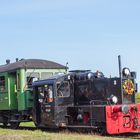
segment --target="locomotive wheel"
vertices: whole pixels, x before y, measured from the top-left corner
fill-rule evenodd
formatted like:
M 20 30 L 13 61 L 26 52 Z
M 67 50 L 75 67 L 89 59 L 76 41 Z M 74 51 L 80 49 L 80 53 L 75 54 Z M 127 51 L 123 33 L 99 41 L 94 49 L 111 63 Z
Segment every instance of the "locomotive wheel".
M 103 136 L 107 135 L 107 133 L 105 129 L 106 128 L 101 128 L 97 130 L 99 131 L 98 132 Z
M 10 128 L 13 129 L 17 129 L 19 126 L 20 122 L 11 122 L 10 124 Z
M 4 127 L 7 127 L 8 125 L 7 121 L 6 123 L 5 121 L 3 124 Z
M 41 129 L 41 127 L 38 123 L 34 122 L 34 124 L 37 129 Z
M 37 129 L 38 127 L 38 125 L 35 121 L 34 124 Z

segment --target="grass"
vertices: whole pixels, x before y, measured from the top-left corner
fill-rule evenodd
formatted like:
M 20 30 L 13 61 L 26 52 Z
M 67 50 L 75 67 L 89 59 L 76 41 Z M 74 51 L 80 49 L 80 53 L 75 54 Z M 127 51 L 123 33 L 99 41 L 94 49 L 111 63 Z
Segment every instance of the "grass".
M 135 96 L 136 99 L 136 103 L 140 103 L 140 93 L 137 93 Z
M 95 134 L 90 134 L 78 133 L 74 133 L 66 131 L 60 132 L 50 132 L 38 130 L 18 130 L 4 129 L 0 128 L 0 140 L 125 140 L 124 136 L 120 137 L 116 138 L 118 137 L 111 137 L 103 136 L 105 137 Z M 127 140 L 131 140 L 135 137 L 132 138 L 128 137 Z M 140 139 L 140 137 L 138 138 L 134 138 L 136 139 Z

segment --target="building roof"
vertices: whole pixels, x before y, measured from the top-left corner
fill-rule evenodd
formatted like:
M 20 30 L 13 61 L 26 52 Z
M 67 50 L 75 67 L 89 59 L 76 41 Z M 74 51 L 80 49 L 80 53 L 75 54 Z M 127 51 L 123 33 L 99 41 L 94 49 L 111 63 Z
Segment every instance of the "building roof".
M 23 69 L 21 68 L 32 69 L 36 69 L 34 68 L 39 69 L 66 69 L 66 66 L 60 64 L 55 62 L 46 60 L 34 59 L 23 59 L 25 60 L 21 60 L 13 63 L 2 65 L 0 65 L 0 72 L 11 71 L 13 71 L 17 69 Z

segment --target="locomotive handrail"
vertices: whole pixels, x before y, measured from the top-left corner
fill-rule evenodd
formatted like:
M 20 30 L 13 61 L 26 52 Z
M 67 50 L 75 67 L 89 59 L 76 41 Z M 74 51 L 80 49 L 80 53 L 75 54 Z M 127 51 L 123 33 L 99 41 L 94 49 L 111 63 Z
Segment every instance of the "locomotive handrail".
M 107 105 L 108 103 L 108 101 L 94 100 L 90 100 L 92 101 L 81 101 L 80 100 L 79 105 Z
M 108 101 L 95 100 L 91 100 L 90 103 L 90 105 L 97 105 L 94 103 L 98 103 L 100 106 L 102 102 L 104 106 L 105 105 L 108 104 Z

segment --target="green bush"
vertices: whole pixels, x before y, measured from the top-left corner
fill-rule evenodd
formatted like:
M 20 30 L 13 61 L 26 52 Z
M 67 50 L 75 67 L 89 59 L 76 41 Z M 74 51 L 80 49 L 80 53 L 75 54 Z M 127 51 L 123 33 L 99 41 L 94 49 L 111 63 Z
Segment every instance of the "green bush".
M 136 93 L 135 97 L 136 101 L 136 103 L 140 103 L 140 93 Z

